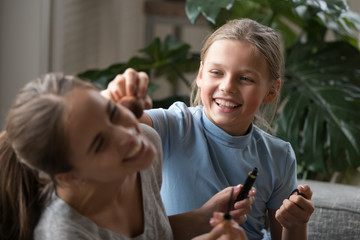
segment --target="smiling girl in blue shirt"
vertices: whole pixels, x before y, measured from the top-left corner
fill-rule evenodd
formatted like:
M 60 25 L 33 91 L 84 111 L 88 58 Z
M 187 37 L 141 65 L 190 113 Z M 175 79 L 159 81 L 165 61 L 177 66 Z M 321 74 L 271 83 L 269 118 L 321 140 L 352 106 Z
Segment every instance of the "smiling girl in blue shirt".
M 198 208 L 215 194 L 224 188 L 245 182 L 248 172 L 257 167 L 260 173 L 255 183 L 256 197 L 251 212 L 247 215 L 247 221 L 242 224 L 249 239 L 262 239 L 265 226 L 265 219 L 269 218 L 271 239 L 307 239 L 306 225 L 314 209 L 311 199 L 312 193 L 308 185 L 297 186 L 295 154 L 290 144 L 269 134 L 259 127 L 269 127 L 267 119 L 272 118 L 276 110 L 281 86 L 282 56 L 279 37 L 274 30 L 249 19 L 231 20 L 214 32 L 206 41 L 201 52 L 201 60 L 198 74 L 194 84 L 192 107 L 187 107 L 183 102 L 176 102 L 168 109 L 152 109 L 144 112 L 141 121 L 155 128 L 162 140 L 164 154 L 163 177 L 164 182 L 161 192 L 167 214 L 171 215 L 185 212 Z M 119 75 L 109 84 L 108 90 L 102 93 L 116 101 L 127 95 L 135 95 L 145 100 L 148 81 L 147 75 L 130 69 L 125 74 Z M 305 196 L 295 195 L 287 198 L 296 187 Z M 234 208 L 241 208 L 241 201 L 234 204 Z M 270 117 L 265 116 L 264 112 L 268 112 Z

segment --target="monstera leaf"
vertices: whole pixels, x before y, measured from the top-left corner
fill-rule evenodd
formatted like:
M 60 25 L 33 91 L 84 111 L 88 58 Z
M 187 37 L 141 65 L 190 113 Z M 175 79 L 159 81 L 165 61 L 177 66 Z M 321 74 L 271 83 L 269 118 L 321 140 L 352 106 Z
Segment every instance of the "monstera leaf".
M 299 164 L 309 171 L 320 172 L 328 175 L 336 171 L 345 171 L 360 166 L 360 76 L 360 52 L 349 44 L 345 42 L 337 42 L 327 43 L 322 42 L 318 43 L 298 44 L 287 50 L 286 69 L 286 79 L 285 77 L 283 108 L 279 113 L 275 122 L 275 127 L 277 135 L 291 142 L 296 153 Z
M 167 36 L 162 43 L 159 38 L 154 39 L 154 40 L 149 46 L 139 51 L 146 54 L 146 58 L 152 63 L 149 68 L 154 70 L 154 76 L 156 77 L 165 76 L 167 80 L 171 83 L 173 83 L 179 79 L 183 81 L 189 88 L 191 84 L 184 75 L 184 73 L 191 73 L 197 70 L 199 66 L 200 60 L 199 54 L 194 54 L 190 53 L 190 45 L 181 42 L 175 38 L 171 36 Z
M 201 13 L 209 22 L 215 24 L 216 20 L 217 17 L 221 10 L 222 9 L 230 9 L 233 5 L 235 1 L 236 0 L 221 0 L 223 1 L 215 0 L 186 0 L 186 4 L 185 11 L 190 21 L 194 24 Z

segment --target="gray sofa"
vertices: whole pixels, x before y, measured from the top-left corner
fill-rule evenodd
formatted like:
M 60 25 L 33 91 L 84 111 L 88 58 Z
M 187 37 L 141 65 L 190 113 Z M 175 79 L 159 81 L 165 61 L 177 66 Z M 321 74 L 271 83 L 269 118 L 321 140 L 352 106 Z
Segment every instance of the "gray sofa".
M 313 192 L 313 196 L 312 199 L 315 206 L 315 210 L 310 219 L 308 226 L 308 239 L 311 240 L 360 240 L 360 187 L 315 181 L 306 180 L 304 181 L 299 181 L 299 184 L 305 183 L 309 184 Z

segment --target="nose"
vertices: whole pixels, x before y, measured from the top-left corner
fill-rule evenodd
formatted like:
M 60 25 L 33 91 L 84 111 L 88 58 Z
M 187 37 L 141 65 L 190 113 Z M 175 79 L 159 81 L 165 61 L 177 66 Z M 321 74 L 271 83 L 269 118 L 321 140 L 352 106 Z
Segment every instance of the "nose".
M 227 76 L 223 78 L 220 84 L 219 89 L 222 91 L 229 93 L 235 93 L 236 91 L 236 86 L 235 81 L 236 81 L 235 77 L 231 75 L 227 75 Z
M 114 138 L 115 142 L 120 145 L 125 145 L 129 142 L 136 142 L 137 136 L 139 134 L 136 128 L 134 127 L 126 127 L 120 126 L 113 130 Z M 122 149 L 121 147 L 120 149 Z

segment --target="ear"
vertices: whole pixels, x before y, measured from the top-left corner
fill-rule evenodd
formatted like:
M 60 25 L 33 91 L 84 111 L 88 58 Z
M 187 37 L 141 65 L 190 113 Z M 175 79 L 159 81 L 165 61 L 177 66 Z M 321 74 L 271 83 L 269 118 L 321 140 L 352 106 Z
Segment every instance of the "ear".
M 197 77 L 196 80 L 197 87 L 200 88 L 202 80 L 202 72 L 203 64 L 201 60 L 200 63 L 200 64 Z
M 281 80 L 280 78 L 278 79 L 272 83 L 268 92 L 263 101 L 264 104 L 266 104 L 270 103 L 276 98 L 279 93 L 281 86 Z

